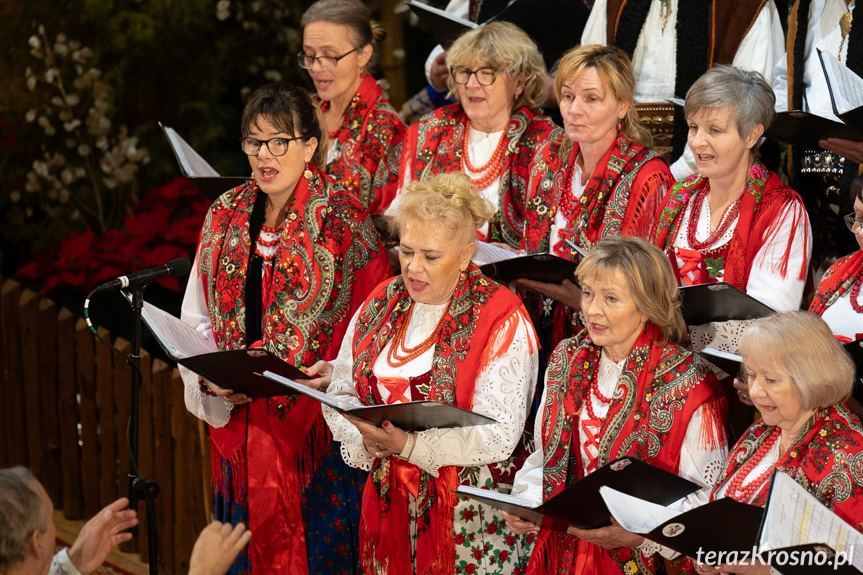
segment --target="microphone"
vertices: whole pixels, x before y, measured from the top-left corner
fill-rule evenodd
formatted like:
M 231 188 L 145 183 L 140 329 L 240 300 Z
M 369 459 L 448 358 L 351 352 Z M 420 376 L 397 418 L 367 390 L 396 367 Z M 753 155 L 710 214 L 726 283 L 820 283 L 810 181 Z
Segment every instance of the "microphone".
M 146 285 L 159 278 L 169 276 L 177 277 L 187 275 L 191 269 L 191 263 L 189 259 L 185 258 L 177 258 L 162 266 L 118 277 L 117 279 L 106 282 L 97 287 L 95 291 L 107 291 L 117 289 L 124 289 L 137 287 Z

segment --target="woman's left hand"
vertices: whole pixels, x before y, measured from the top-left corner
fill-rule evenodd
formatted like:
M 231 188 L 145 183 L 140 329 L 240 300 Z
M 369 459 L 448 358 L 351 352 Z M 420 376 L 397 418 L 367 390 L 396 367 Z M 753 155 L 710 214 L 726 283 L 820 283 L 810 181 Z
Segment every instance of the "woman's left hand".
M 400 454 L 404 448 L 407 440 L 407 432 L 401 429 L 396 427 L 387 421 L 383 422 L 381 428 L 355 418 L 345 415 L 345 416 L 361 433 L 366 450 L 377 458 L 384 458 L 396 454 Z
M 612 518 L 612 525 L 596 529 L 586 530 L 581 529 L 571 526 L 567 529 L 567 533 L 587 542 L 595 544 L 606 549 L 627 548 L 632 548 L 637 547 L 643 543 L 645 539 L 643 536 L 629 532 L 624 529 Z
M 311 376 L 307 379 L 302 379 L 301 383 L 325 393 L 331 382 L 334 369 L 331 363 L 321 360 L 304 370 L 306 375 Z
M 564 280 L 561 285 L 550 283 L 540 282 L 523 278 L 512 281 L 514 285 L 525 288 L 531 291 L 535 292 L 559 302 L 578 312 L 581 308 L 581 290 L 579 286 L 570 280 Z

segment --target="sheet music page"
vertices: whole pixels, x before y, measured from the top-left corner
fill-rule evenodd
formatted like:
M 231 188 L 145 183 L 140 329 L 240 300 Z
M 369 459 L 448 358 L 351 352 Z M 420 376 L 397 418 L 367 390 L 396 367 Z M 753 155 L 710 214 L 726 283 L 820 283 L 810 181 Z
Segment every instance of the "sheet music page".
M 455 16 L 433 6 L 420 2 L 414 1 L 409 4 L 415 6 L 428 12 L 460 24 L 469 28 L 477 28 L 478 24 L 468 20 Z
M 848 552 L 853 545 L 854 551 L 851 563 L 859 570 L 863 570 L 863 535 L 822 504 L 786 473 L 778 472 L 774 475 L 771 493 L 765 512 L 765 522 L 759 545 L 760 551 L 766 551 L 811 543 L 822 543 L 829 546 L 838 552 Z
M 742 364 L 742 356 L 733 353 L 727 352 L 709 346 L 702 348 L 701 353 L 738 362 Z
M 477 241 L 476 244 L 477 248 L 471 260 L 478 266 L 482 266 L 487 264 L 514 258 L 518 257 L 521 255 L 485 242 Z
M 457 489 L 458 493 L 469 496 L 474 495 L 512 505 L 515 505 L 531 509 L 538 507 L 542 504 L 531 500 L 499 492 L 466 485 L 459 485 Z
M 599 492 L 614 519 L 625 529 L 633 533 L 642 534 L 649 533 L 659 526 L 680 514 L 682 511 L 676 508 L 677 502 L 668 507 L 656 504 L 621 492 L 607 486 L 600 486 Z
M 829 84 L 834 101 L 835 114 L 840 115 L 863 105 L 863 79 L 852 71 L 843 63 L 829 53 L 818 51 Z
M 143 320 L 162 346 L 175 360 L 219 351 L 217 345 L 195 329 L 178 318 L 151 304 L 144 302 L 142 313 Z
M 262 375 L 267 378 L 282 384 L 291 389 L 318 401 L 321 403 L 341 412 L 346 413 L 353 411 L 358 411 L 367 408 L 367 406 L 355 406 L 320 391 L 288 378 L 279 375 L 269 371 L 265 371 Z
M 182 170 L 183 174 L 187 177 L 220 177 L 219 173 L 206 162 L 176 131 L 171 128 L 166 126 L 164 130 L 171 144 Z

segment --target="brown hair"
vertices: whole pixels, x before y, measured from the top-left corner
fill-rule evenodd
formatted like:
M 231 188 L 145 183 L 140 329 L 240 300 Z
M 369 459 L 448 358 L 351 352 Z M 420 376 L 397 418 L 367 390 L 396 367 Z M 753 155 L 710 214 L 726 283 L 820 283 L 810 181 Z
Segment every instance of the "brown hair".
M 446 63 L 448 67 L 465 66 L 471 61 L 480 61 L 483 65 L 499 68 L 508 74 L 513 79 L 521 77 L 525 80 L 524 90 L 513 103 L 513 109 L 524 106 L 534 110 L 542 105 L 545 99 L 545 85 L 546 69 L 542 56 L 533 40 L 523 31 L 514 24 L 507 22 L 491 22 L 466 32 L 456 40 L 446 54 Z M 447 80 L 450 97 L 458 97 L 456 86 L 451 76 Z
M 248 136 L 253 124 L 257 125 L 258 119 L 262 117 L 280 131 L 306 140 L 317 138 L 317 147 L 311 161 L 321 170 L 325 170 L 328 145 L 326 133 L 322 130 L 323 120 L 320 110 L 313 102 L 307 91 L 301 88 L 284 84 L 267 84 L 254 91 L 247 100 L 241 119 L 241 130 L 244 137 Z
M 621 120 L 621 131 L 630 139 L 648 147 L 652 146 L 653 138 L 649 130 L 640 124 L 634 101 L 635 80 L 630 61 L 625 52 L 616 47 L 592 44 L 574 47 L 564 54 L 555 66 L 556 72 L 554 83 L 555 95 L 559 103 L 562 96 L 563 85 L 571 77 L 576 77 L 587 68 L 595 68 L 604 87 L 619 100 L 630 103 L 626 116 Z
M 863 203 L 863 175 L 858 175 L 854 177 L 854 178 L 850 186 L 850 190 L 852 202 L 857 199 L 861 200 Z
M 611 236 L 603 239 L 593 246 L 576 270 L 576 277 L 580 281 L 588 277 L 596 277 L 611 273 L 616 270 L 621 272 L 626 280 L 630 291 L 640 312 L 646 315 L 649 322 L 659 329 L 662 340 L 681 344 L 686 340 L 687 328 L 681 312 L 681 303 L 676 281 L 667 255 L 654 245 L 640 238 L 621 236 Z
M 374 48 L 380 46 L 387 34 L 386 30 L 376 21 L 371 19 L 369 8 L 366 4 L 358 0 L 318 0 L 309 7 L 302 16 L 301 25 L 303 29 L 310 23 L 322 21 L 346 26 L 350 31 L 350 41 L 355 48 L 360 48 L 370 44 Z M 379 50 L 376 49 L 366 66 L 366 71 L 373 70 L 379 56 Z
M 390 231 L 395 235 L 399 234 L 407 220 L 434 221 L 445 227 L 463 235 L 466 243 L 476 236 L 476 229 L 480 228 L 493 214 L 493 210 L 489 202 L 480 197 L 471 187 L 470 178 L 463 172 L 458 171 L 427 176 L 422 180 L 410 182 L 406 187 L 406 192 L 400 197 L 396 212 L 389 220 Z

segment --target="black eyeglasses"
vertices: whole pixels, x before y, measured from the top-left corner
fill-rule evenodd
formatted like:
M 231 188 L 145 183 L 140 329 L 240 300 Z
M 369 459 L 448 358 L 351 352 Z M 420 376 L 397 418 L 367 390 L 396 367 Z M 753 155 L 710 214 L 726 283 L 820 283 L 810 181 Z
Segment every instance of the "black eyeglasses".
M 306 69 L 312 69 L 316 60 L 319 63 L 321 70 L 332 70 L 336 68 L 338 64 L 338 62 L 350 54 L 360 49 L 361 48 L 357 47 L 337 57 L 325 56 L 318 57 L 307 55 L 304 51 L 300 51 L 297 55 L 299 67 Z
M 249 156 L 254 156 L 258 155 L 262 147 L 266 146 L 271 155 L 278 157 L 286 154 L 288 150 L 288 144 L 292 141 L 306 139 L 301 137 L 289 138 L 273 138 L 266 140 L 260 140 L 248 137 L 240 138 L 241 148 L 244 153 Z
M 842 217 L 847 227 L 851 232 L 856 234 L 863 226 L 863 220 L 857 218 L 855 213 L 851 213 Z
M 462 66 L 457 66 L 449 68 L 455 84 L 464 85 L 468 83 L 471 75 L 475 75 L 479 84 L 483 86 L 490 86 L 495 82 L 497 73 L 504 70 L 494 67 L 483 67 L 475 70 Z

